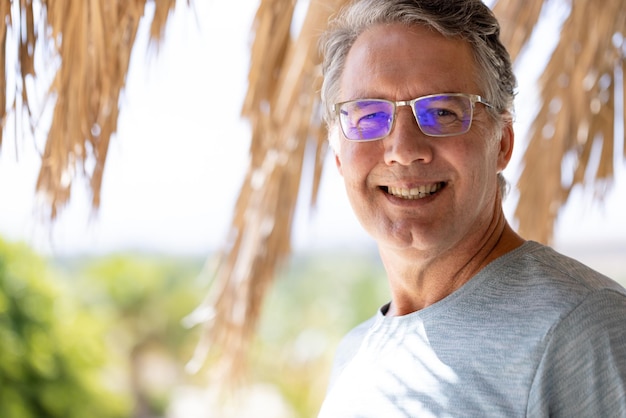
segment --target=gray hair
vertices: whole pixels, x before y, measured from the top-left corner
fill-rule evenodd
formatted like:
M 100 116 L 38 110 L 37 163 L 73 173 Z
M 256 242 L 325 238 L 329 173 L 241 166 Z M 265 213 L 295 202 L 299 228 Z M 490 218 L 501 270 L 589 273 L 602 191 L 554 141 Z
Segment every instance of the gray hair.
M 336 116 L 334 112 L 334 104 L 339 101 L 340 89 L 339 85 L 348 53 L 358 36 L 373 25 L 399 23 L 409 26 L 416 25 L 427 26 L 447 37 L 458 37 L 470 43 L 477 67 L 476 82 L 483 91 L 479 92 L 495 109 L 489 109 L 492 116 L 497 122 L 502 123 L 513 116 L 516 81 L 512 68 L 510 55 L 499 39 L 500 26 L 492 11 L 480 0 L 355 0 L 330 22 L 329 27 L 320 40 L 320 46 L 323 59 L 322 71 L 324 76 L 321 91 L 324 118 L 330 130 L 336 134 Z M 507 182 L 503 179 L 499 178 L 501 186 Z
M 324 118 L 329 123 L 334 120 L 333 105 L 337 102 L 340 93 L 339 85 L 348 52 L 359 35 L 370 27 L 379 24 L 401 23 L 407 25 L 422 25 L 432 28 L 446 37 L 459 37 L 471 43 L 478 69 L 477 82 L 484 90 L 481 94 L 493 105 L 498 113 L 512 113 L 516 82 L 508 52 L 499 40 L 500 26 L 492 11 L 480 0 L 355 0 L 330 22 L 328 31 L 322 36 L 320 45 L 323 58 L 323 81 L 321 95 L 324 106 Z

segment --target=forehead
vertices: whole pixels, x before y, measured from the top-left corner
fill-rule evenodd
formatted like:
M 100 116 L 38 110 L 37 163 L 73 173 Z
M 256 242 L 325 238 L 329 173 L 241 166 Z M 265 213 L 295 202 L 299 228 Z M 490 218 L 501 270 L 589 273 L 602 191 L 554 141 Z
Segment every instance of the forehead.
M 341 79 L 341 100 L 348 100 L 360 97 L 378 97 L 399 100 L 403 100 L 428 94 L 448 92 L 479 93 L 476 78 L 475 62 L 470 44 L 465 40 L 458 38 L 448 38 L 429 28 L 421 25 L 408 26 L 400 24 L 383 24 L 370 27 L 358 37 L 349 52 Z

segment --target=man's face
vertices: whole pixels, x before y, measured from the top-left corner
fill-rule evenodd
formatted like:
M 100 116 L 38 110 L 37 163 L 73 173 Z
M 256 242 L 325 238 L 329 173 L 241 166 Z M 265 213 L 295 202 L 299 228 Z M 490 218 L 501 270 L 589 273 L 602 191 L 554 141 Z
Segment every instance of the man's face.
M 337 165 L 343 177 L 350 202 L 360 222 L 382 247 L 401 249 L 413 248 L 435 254 L 455 248 L 460 243 L 478 239 L 485 234 L 494 215 L 499 209 L 497 198 L 497 173 L 505 168 L 510 158 L 513 142 L 512 127 L 498 128 L 483 104 L 476 103 L 471 128 L 466 134 L 440 138 L 426 136 L 421 132 L 409 106 L 398 106 L 394 128 L 386 138 L 370 142 L 350 142 L 341 136 L 336 156 Z M 476 70 L 470 44 L 459 39 L 449 39 L 422 26 L 378 25 L 361 34 L 349 52 L 340 84 L 340 101 L 368 98 L 406 100 L 437 93 L 456 93 L 483 94 L 476 82 Z M 424 197 L 408 199 L 403 195 L 418 194 Z

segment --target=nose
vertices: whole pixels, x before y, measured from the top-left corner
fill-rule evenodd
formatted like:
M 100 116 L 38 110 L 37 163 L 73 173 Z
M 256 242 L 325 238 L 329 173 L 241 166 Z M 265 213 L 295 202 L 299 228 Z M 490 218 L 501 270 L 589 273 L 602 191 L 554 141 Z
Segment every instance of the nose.
M 388 165 L 398 164 L 403 165 L 410 165 L 416 162 L 423 163 L 429 163 L 433 159 L 432 139 L 425 135 L 419 127 L 410 107 L 406 106 L 398 107 L 394 125 L 392 131 L 387 137 L 383 139 L 385 150 L 385 163 Z

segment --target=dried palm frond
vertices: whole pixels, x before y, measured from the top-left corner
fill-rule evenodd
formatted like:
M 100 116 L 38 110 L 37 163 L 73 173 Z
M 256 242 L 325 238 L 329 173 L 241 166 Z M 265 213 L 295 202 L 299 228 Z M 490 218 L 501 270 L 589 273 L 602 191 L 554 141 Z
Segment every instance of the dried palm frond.
M 225 375 L 218 376 L 234 382 L 244 374 L 246 351 L 251 341 L 267 289 L 272 283 L 277 269 L 289 254 L 292 224 L 304 163 L 308 150 L 313 150 L 314 166 L 313 203 L 317 192 L 326 146 L 326 135 L 318 114 L 319 104 L 318 91 L 321 84 L 317 43 L 330 14 L 337 10 L 343 0 L 312 1 L 297 40 L 292 41 L 290 34 L 295 4 L 294 0 L 263 0 L 258 9 L 254 23 L 255 38 L 252 48 L 248 91 L 241 114 L 250 121 L 252 127 L 251 156 L 250 164 L 237 201 L 230 234 L 231 245 L 222 255 L 215 282 L 207 299 L 197 312 L 206 326 L 206 342 L 211 348 L 221 350 L 219 356 Z M 199 356 L 206 356 L 207 345 L 200 345 Z
M 11 2 L 5 1 L 0 3 L 0 147 L 2 146 L 4 129 L 6 125 L 7 94 L 6 71 L 6 52 L 7 34 L 11 19 Z
M 18 8 L 20 15 L 17 19 L 11 19 L 10 1 L 0 2 L 2 45 L 2 59 L 6 61 L 7 23 L 18 25 L 14 29 L 17 34 L 21 87 L 21 105 L 29 117 L 32 128 L 39 123 L 28 95 L 27 77 L 37 78 L 34 54 L 37 48 L 52 52 L 50 61 L 58 60 L 59 64 L 49 89 L 49 95 L 54 101 L 52 119 L 42 157 L 42 163 L 36 187 L 37 191 L 43 198 L 50 218 L 54 219 L 62 207 L 68 202 L 73 181 L 78 171 L 89 179 L 94 209 L 99 207 L 102 178 L 110 137 L 116 130 L 119 111 L 119 99 L 128 72 L 131 53 L 140 21 L 144 14 L 146 0 L 87 0 L 83 1 L 43 0 L 39 3 L 21 1 Z M 176 0 L 154 1 L 155 9 L 151 31 L 152 39 L 158 41 L 165 25 L 170 11 L 175 7 Z M 6 116 L 6 84 L 0 98 L 3 123 Z M 17 106 L 14 102 L 11 108 L 15 111 Z M 55 66 L 48 65 L 47 72 Z M 0 71 L 6 71 L 3 64 Z
M 595 196 L 601 197 L 613 176 L 615 118 L 623 116 L 615 113 L 615 70 L 623 70 L 625 57 L 621 45 L 614 44 L 614 34 L 626 34 L 626 11 L 622 0 L 606 0 L 601 7 L 591 1 L 577 1 L 571 3 L 571 13 L 563 25 L 560 40 L 540 80 L 541 98 L 541 107 L 532 125 L 530 140 L 523 160 L 524 166 L 519 182 L 520 197 L 515 214 L 519 221 L 519 231 L 525 237 L 546 243 L 551 242 L 558 212 L 565 204 L 573 188 L 578 185 L 594 185 L 602 187 Z M 592 167 L 592 156 L 596 149 L 600 149 L 598 167 Z
M 513 61 L 518 56 L 523 47 L 527 44 L 540 17 L 542 9 L 544 4 L 544 0 L 499 0 L 493 7 L 493 12 L 497 16 L 501 26 L 500 40 L 505 44 Z

